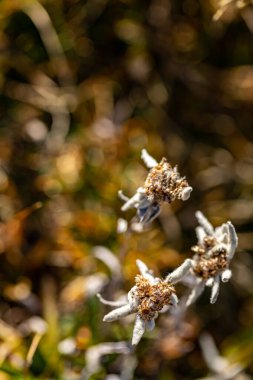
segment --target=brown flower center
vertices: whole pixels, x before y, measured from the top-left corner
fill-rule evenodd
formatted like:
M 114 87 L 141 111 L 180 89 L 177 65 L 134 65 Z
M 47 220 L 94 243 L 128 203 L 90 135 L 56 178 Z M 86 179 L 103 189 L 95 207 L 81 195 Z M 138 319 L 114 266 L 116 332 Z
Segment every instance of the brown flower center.
M 174 170 L 171 165 L 167 162 L 166 158 L 163 158 L 160 163 L 151 169 L 149 173 L 145 182 L 144 186 L 148 199 L 152 201 L 157 202 L 166 201 L 170 203 L 176 198 L 181 198 L 181 195 L 184 188 L 188 187 L 188 183 L 185 178 L 180 177 L 180 175 L 175 168 Z
M 195 260 L 195 264 L 193 270 L 196 275 L 205 279 L 216 276 L 217 274 L 221 272 L 228 267 L 228 262 L 226 256 L 226 250 L 220 247 L 217 239 L 213 236 L 206 236 L 203 240 L 203 244 L 199 244 L 191 248 L 194 253 L 196 254 L 194 258 Z
M 219 273 L 228 268 L 228 264 L 225 253 L 222 253 L 217 256 L 209 258 L 207 258 L 203 256 L 199 258 L 193 269 L 196 275 L 205 279 L 216 276 Z
M 142 319 L 146 320 L 150 320 L 155 317 L 157 312 L 161 310 L 166 305 L 171 305 L 171 296 L 175 291 L 174 287 L 166 282 L 162 281 L 156 284 L 152 285 L 150 283 L 145 277 L 141 275 L 137 275 L 135 280 L 137 289 L 136 293 L 139 300 L 138 312 Z

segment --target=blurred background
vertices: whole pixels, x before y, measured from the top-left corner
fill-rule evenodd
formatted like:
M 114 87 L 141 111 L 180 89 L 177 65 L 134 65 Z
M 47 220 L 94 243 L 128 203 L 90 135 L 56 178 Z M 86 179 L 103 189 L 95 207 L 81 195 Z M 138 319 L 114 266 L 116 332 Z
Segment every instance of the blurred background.
M 212 336 L 220 352 L 233 365 L 238 362 L 245 372 L 236 376 L 211 378 L 253 379 L 253 371 L 253 237 L 252 233 L 253 199 L 253 7 L 250 1 L 183 0 L 0 0 L 0 89 L 1 93 L 0 152 L 0 380 L 21 379 L 111 379 L 193 379 L 205 377 L 210 373 L 198 339 L 204 331 Z M 232 264 L 233 276 L 229 284 L 223 284 L 217 303 L 210 306 L 208 289 L 188 312 L 180 333 L 174 333 L 169 316 L 160 316 L 155 331 L 145 334 L 135 353 L 122 356 L 120 346 L 109 347 L 106 342 L 129 341 L 133 327 L 132 318 L 109 324 L 102 323 L 102 317 L 110 309 L 99 303 L 95 293 L 100 292 L 107 298 L 115 299 L 132 288 L 137 270 L 134 260 L 141 259 L 159 275 L 165 275 L 191 255 L 190 247 L 195 244 L 196 210 L 201 210 L 215 226 L 231 219 L 238 232 L 239 246 Z M 146 148 L 158 161 L 165 155 L 172 165 L 178 164 L 180 173 L 186 176 L 194 190 L 188 202 L 175 201 L 172 206 L 164 205 L 161 215 L 144 233 L 116 233 L 118 218 L 132 219 L 133 212 L 122 214 L 117 193 L 120 188 L 130 197 L 145 179 L 147 172 L 140 158 L 141 148 Z M 179 297 L 186 290 L 183 286 L 178 289 Z

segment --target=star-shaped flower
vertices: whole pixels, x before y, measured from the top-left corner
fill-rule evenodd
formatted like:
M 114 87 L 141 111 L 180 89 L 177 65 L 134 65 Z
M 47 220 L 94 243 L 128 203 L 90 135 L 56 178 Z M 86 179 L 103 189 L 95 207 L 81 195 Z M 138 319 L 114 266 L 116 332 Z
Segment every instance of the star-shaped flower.
M 166 202 L 170 203 L 177 198 L 185 201 L 189 198 L 192 190 L 185 178 L 180 176 L 176 166 L 173 168 L 164 157 L 159 164 L 144 148 L 141 155 L 141 156 L 146 166 L 150 170 L 143 186 L 138 188 L 133 197 L 129 198 L 120 191 L 118 196 L 126 203 L 121 207 L 122 211 L 125 211 L 133 207 L 137 209 L 137 215 L 141 223 L 145 224 L 149 223 L 159 215 L 160 211 L 160 205 L 162 202 Z
M 196 229 L 196 233 L 198 242 L 192 249 L 195 254 L 192 259 L 187 259 L 178 269 L 179 273 L 181 269 L 181 277 L 173 278 L 172 274 L 168 276 L 168 281 L 175 283 L 183 279 L 187 273 L 191 274 L 191 279 L 193 282 L 193 288 L 186 302 L 186 307 L 196 301 L 206 286 L 212 287 L 210 302 L 215 303 L 219 294 L 220 280 L 223 282 L 227 282 L 231 277 L 232 273 L 229 268 L 230 262 L 233 257 L 238 244 L 238 240 L 235 229 L 232 223 L 229 221 L 216 228 L 214 228 L 201 212 L 197 210 L 196 215 L 199 225 Z
M 136 313 L 136 316 L 132 339 L 132 345 L 136 346 L 139 342 L 145 331 L 145 329 L 152 330 L 155 325 L 155 320 L 158 316 L 159 312 L 166 312 L 171 306 L 176 307 L 178 300 L 173 285 L 166 280 L 162 280 L 153 276 L 151 272 L 141 260 L 137 260 L 137 265 L 141 275 L 137 275 L 135 281 L 135 285 L 128 293 L 127 302 L 112 302 L 104 300 L 99 294 L 100 301 L 111 306 L 116 306 L 118 307 L 106 315 L 102 321 L 109 322 L 118 320 L 121 318 L 131 314 Z

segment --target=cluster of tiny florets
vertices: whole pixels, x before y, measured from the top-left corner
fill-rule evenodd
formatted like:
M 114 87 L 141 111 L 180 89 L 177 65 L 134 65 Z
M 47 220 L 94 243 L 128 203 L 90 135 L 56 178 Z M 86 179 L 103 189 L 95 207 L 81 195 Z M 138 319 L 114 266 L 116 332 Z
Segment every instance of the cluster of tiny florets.
M 165 281 L 161 281 L 155 284 L 151 285 L 150 282 L 141 275 L 137 275 L 135 279 L 136 285 L 136 294 L 139 300 L 138 313 L 143 320 L 150 320 L 154 318 L 158 312 L 162 310 L 164 306 L 171 305 L 171 296 L 175 291 L 174 287 Z
M 215 276 L 223 271 L 228 268 L 228 262 L 226 258 L 225 253 L 220 253 L 218 256 L 210 258 L 204 257 L 203 256 L 199 258 L 199 259 L 195 264 L 193 268 L 194 273 L 198 276 L 204 279 L 208 279 Z
M 227 269 L 229 264 L 226 255 L 226 251 L 224 247 L 220 247 L 217 240 L 214 236 L 206 236 L 203 240 L 203 244 L 194 245 L 191 249 L 195 254 L 194 258 L 193 271 L 197 276 L 202 278 L 206 280 L 217 275 L 226 269 Z
M 188 183 L 184 177 L 180 177 L 180 175 L 177 170 L 177 167 L 174 168 L 168 163 L 166 158 L 163 158 L 160 163 L 153 167 L 150 171 L 146 179 L 144 186 L 145 192 L 147 196 L 150 201 L 159 203 L 162 202 L 168 202 L 170 203 L 177 198 L 180 199 L 182 198 L 182 193 L 185 188 L 189 187 Z

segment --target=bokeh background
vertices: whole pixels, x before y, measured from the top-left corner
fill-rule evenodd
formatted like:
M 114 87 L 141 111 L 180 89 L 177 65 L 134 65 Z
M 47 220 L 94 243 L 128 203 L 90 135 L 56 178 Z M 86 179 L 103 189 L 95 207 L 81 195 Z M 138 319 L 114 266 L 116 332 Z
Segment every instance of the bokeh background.
M 221 354 L 233 363 L 239 363 L 246 371 L 235 379 L 253 379 L 253 237 L 252 233 L 253 199 L 253 7 L 250 1 L 184 0 L 0 0 L 0 88 L 1 92 L 0 153 L 0 379 L 69 379 L 194 379 L 207 376 L 209 372 L 199 342 L 200 333 L 208 332 L 213 338 Z M 155 330 L 145 335 L 135 352 L 129 355 L 115 354 L 102 355 L 109 347 L 102 343 L 130 341 L 133 324 L 130 318 L 106 325 L 101 318 L 110 309 L 99 303 L 95 293 L 100 292 L 107 298 L 115 299 L 132 288 L 137 271 L 135 259 L 142 259 L 159 275 L 165 275 L 191 255 L 190 247 L 195 244 L 196 210 L 202 210 L 215 226 L 231 219 L 238 232 L 239 246 L 232 265 L 233 276 L 229 284 L 223 284 L 217 303 L 210 306 L 208 290 L 187 313 L 180 334 L 174 332 L 169 316 L 160 316 Z M 171 206 L 165 205 L 160 217 L 143 233 L 116 234 L 118 218 L 132 219 L 133 213 L 122 214 L 117 193 L 120 188 L 130 196 L 143 182 L 147 172 L 140 159 L 141 148 L 146 148 L 158 161 L 164 156 L 186 176 L 194 190 L 188 202 L 177 201 Z M 185 290 L 183 286 L 177 290 L 181 296 Z

